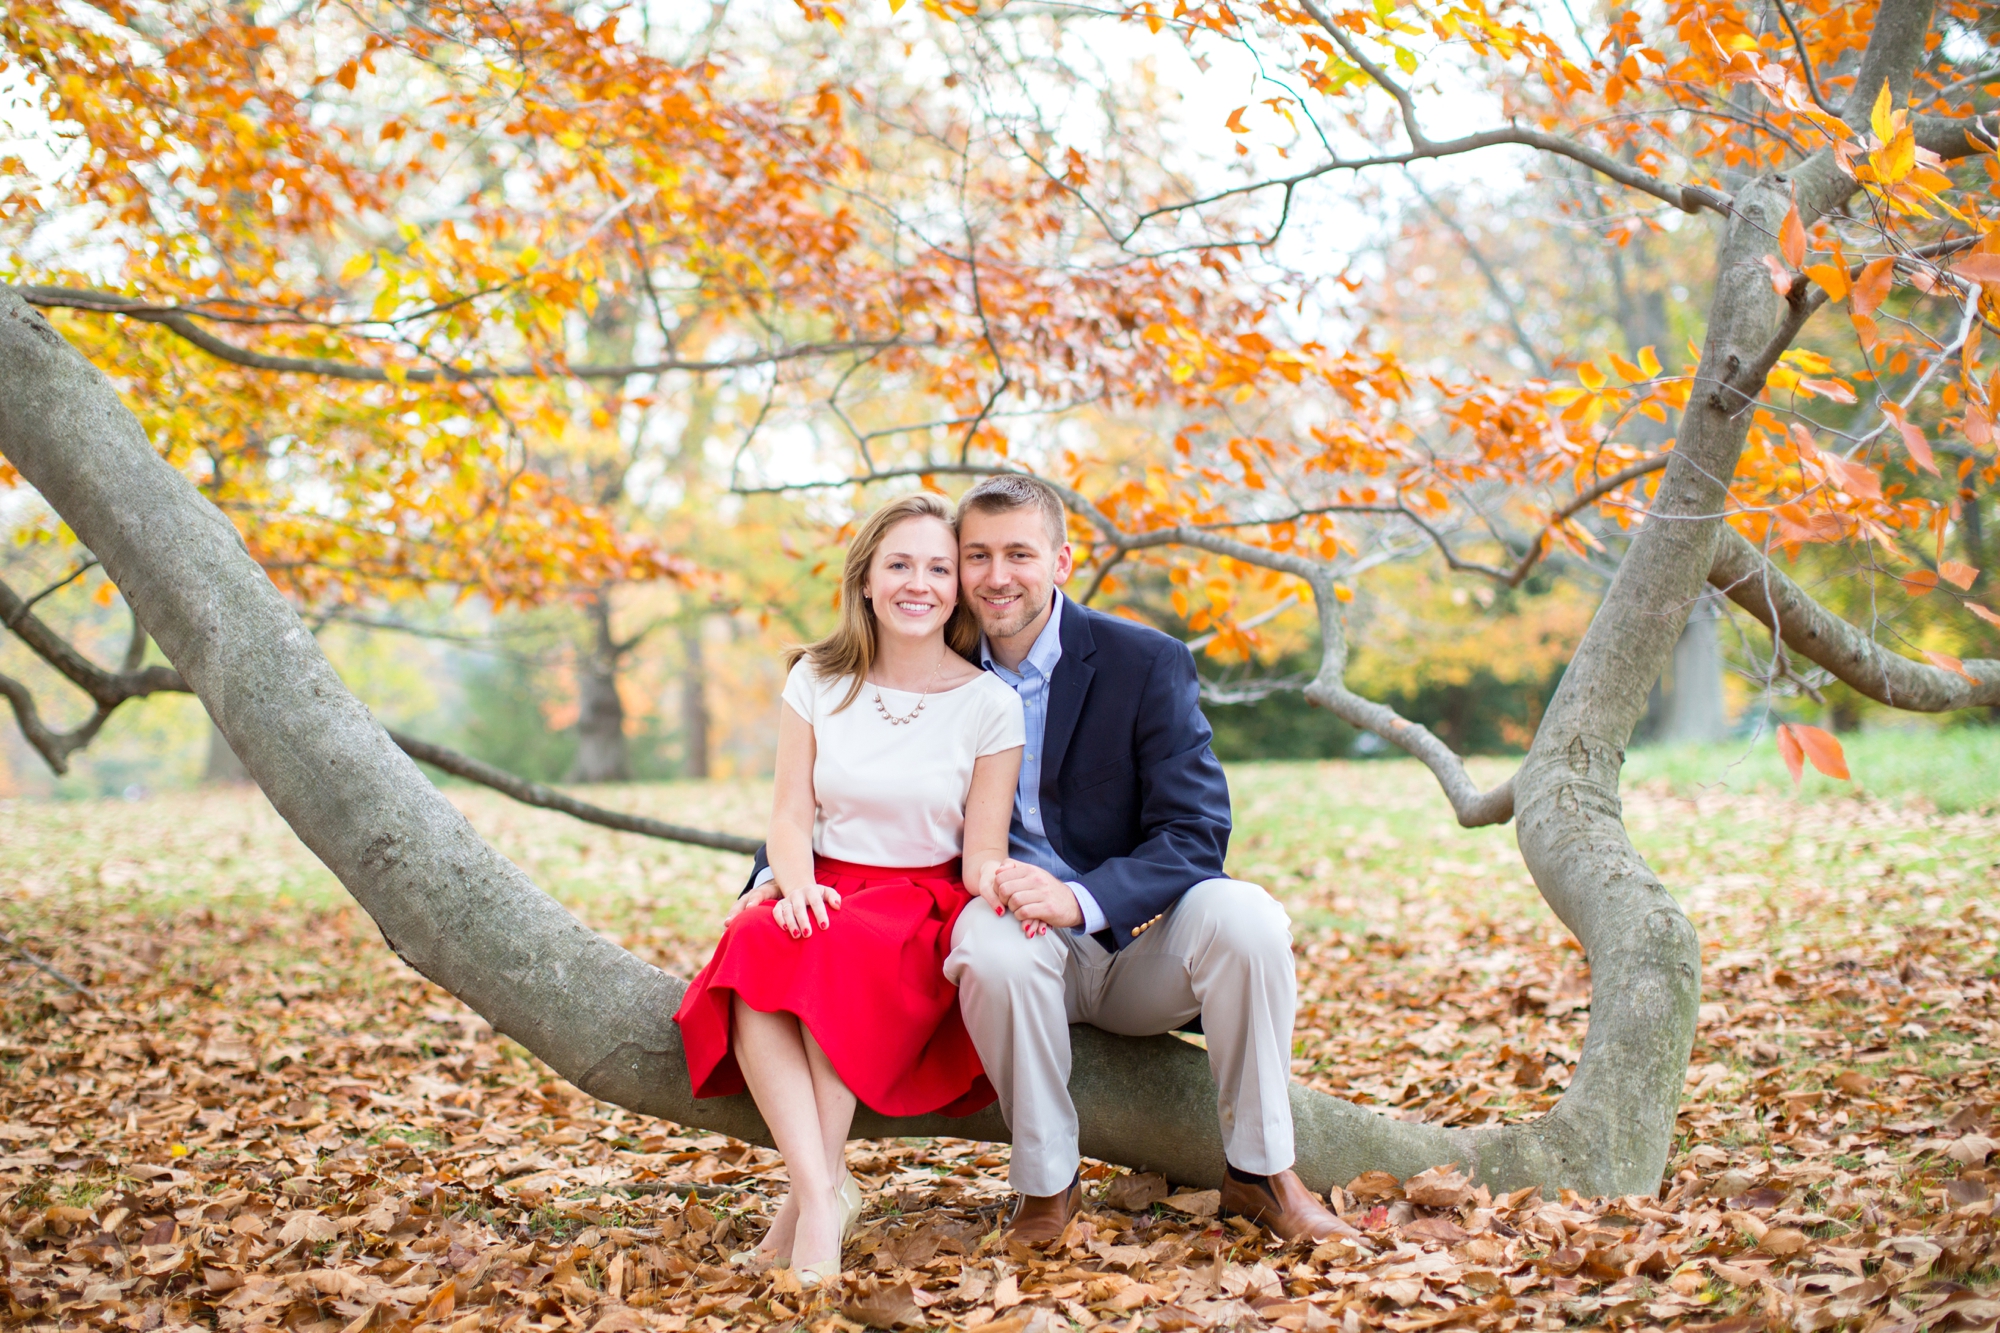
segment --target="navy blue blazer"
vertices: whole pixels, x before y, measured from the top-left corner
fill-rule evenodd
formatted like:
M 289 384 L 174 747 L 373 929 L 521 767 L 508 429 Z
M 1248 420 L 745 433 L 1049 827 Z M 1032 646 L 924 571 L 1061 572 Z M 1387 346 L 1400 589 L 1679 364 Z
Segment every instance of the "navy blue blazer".
M 1200 708 L 1194 657 L 1184 644 L 1157 630 L 1065 600 L 1060 626 L 1063 651 L 1050 686 L 1040 793 L 1046 834 L 1055 850 L 1099 903 L 1107 926 L 1092 937 L 1112 952 L 1127 946 L 1196 883 L 1222 875 L 1232 820 L 1226 777 L 1211 747 L 1212 731 Z M 768 863 L 761 847 L 756 855 L 751 883 Z
M 1051 681 L 1041 786 L 1042 810 L 1049 841 L 1105 912 L 1106 928 L 1094 937 L 1109 950 L 1122 949 L 1199 881 L 1221 877 L 1231 825 L 1230 799 L 1223 770 L 1211 747 L 1212 731 L 1201 710 L 1194 659 L 1186 645 L 1152 628 L 1065 600 L 1060 627 L 1063 652 Z

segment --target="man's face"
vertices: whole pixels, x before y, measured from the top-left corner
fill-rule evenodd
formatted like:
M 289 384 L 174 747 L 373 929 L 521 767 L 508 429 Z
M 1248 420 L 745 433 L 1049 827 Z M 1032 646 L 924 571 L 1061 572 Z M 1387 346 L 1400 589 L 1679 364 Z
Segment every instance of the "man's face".
M 1009 640 L 1038 622 L 1050 604 L 1054 588 L 1066 583 L 1073 568 L 1070 544 L 1053 540 L 1044 516 L 1034 508 L 1025 507 L 998 513 L 973 512 L 963 516 L 960 523 L 960 574 L 962 589 L 989 640 Z

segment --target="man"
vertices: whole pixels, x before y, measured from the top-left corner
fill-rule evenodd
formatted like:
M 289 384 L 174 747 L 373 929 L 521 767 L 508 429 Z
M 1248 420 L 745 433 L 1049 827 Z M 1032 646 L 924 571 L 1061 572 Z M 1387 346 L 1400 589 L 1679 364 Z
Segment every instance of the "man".
M 1227 788 L 1199 702 L 1194 660 L 1185 645 L 1153 629 L 1077 605 L 1058 592 L 1073 570 L 1063 505 L 1053 489 L 1032 478 L 1006 473 L 976 484 L 960 501 L 960 588 L 982 626 L 982 663 L 1022 696 L 1027 725 L 1009 849 L 985 908 L 975 902 L 959 916 L 945 970 L 1013 1136 L 1009 1179 L 1020 1195 L 1008 1225 L 1011 1238 L 1034 1245 L 1059 1238 L 1080 1205 L 1078 1120 L 1068 1089 L 1072 1021 L 1127 1035 L 1152 1035 L 1202 1025 L 1216 1082 L 1225 1158 L 1224 1212 L 1256 1220 L 1287 1241 L 1351 1233 L 1290 1170 L 1294 1158 L 1289 1092 L 1295 978 L 1286 913 L 1263 889 L 1223 876 L 1231 813 Z M 753 884 L 768 876 L 760 856 Z
M 1199 702 L 1194 660 L 1185 645 L 1153 629 L 1073 603 L 1058 591 L 1073 571 L 1063 506 L 1053 489 L 1029 477 L 1002 474 L 979 483 L 960 499 L 960 585 L 982 627 L 982 663 L 1022 697 L 1028 726 L 1010 842 L 986 911 L 975 904 L 960 915 L 945 969 L 1013 1135 L 1010 1180 L 1020 1195 L 1008 1227 L 1013 1238 L 1033 1245 L 1058 1238 L 1081 1203 L 1077 1118 L 1069 1093 L 1069 1023 L 1084 1022 L 1124 1035 L 1154 1035 L 1201 1022 L 1215 1078 L 1226 1161 L 1222 1211 L 1260 1222 L 1283 1239 L 1322 1239 L 1349 1231 L 1295 1175 L 1289 1087 L 1296 982 L 1286 913 L 1262 888 L 1223 877 L 1230 822 L 1229 794 Z

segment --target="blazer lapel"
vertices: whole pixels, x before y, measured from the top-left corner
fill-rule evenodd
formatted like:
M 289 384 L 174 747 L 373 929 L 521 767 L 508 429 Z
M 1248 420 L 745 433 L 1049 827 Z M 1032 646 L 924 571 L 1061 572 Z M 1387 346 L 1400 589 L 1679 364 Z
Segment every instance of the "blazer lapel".
M 1041 773 L 1041 792 L 1045 808 L 1060 809 L 1054 797 L 1057 778 L 1062 768 L 1095 669 L 1088 660 L 1094 653 L 1094 640 L 1088 624 L 1089 610 L 1065 597 L 1059 633 L 1063 651 L 1050 684 Z

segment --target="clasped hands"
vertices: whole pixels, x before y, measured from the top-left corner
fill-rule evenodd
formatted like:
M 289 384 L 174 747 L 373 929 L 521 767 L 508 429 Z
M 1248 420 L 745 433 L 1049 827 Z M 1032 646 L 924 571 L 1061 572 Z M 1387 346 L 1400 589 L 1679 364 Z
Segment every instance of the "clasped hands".
M 1012 910 L 1030 938 L 1045 934 L 1049 928 L 1073 928 L 1083 924 L 1083 913 L 1072 888 L 1045 870 L 1010 858 L 987 863 L 982 872 L 976 893 L 999 914 Z M 796 892 L 781 892 L 773 878 L 738 898 L 727 918 L 775 898 L 774 918 L 794 939 L 811 935 L 815 922 L 822 929 L 830 927 L 829 908 L 839 910 L 842 898 L 836 890 L 811 881 Z
M 1045 934 L 1049 928 L 1073 928 L 1083 924 L 1083 914 L 1073 889 L 1046 870 L 1011 858 L 987 863 L 983 870 L 977 894 L 992 907 L 997 915 L 1011 910 L 1030 938 Z

